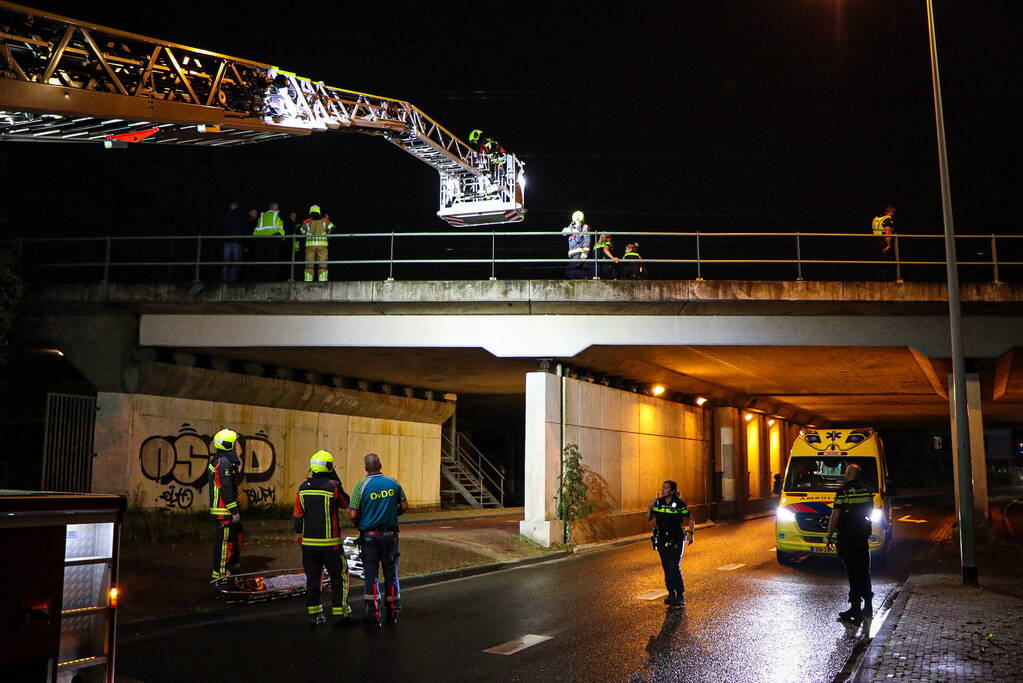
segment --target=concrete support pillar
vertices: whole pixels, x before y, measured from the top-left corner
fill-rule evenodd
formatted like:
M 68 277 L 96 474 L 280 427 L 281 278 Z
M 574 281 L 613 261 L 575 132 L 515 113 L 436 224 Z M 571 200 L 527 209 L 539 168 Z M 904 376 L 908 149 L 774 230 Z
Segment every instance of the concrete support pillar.
M 971 459 L 971 471 L 973 487 L 974 513 L 975 526 L 982 529 L 987 527 L 988 519 L 988 491 L 986 473 L 986 454 L 981 403 L 981 393 L 979 375 L 975 373 L 967 373 L 966 378 L 968 419 L 969 423 Z M 953 473 L 956 483 L 955 496 L 957 509 L 959 503 L 957 436 L 956 425 L 953 421 L 951 438 L 953 450 Z M 949 385 L 951 388 L 951 375 L 949 375 Z M 953 395 L 950 388 L 949 396 Z
M 715 435 L 715 470 L 720 473 L 721 481 L 721 500 L 732 502 L 736 501 L 736 459 L 738 440 L 738 436 L 735 425 L 737 412 L 735 408 L 727 407 L 713 408 L 713 416 Z
M 524 518 L 520 525 L 520 534 L 545 547 L 564 541 L 564 523 L 558 520 L 555 498 L 557 494 L 557 478 L 560 471 L 560 429 L 561 413 L 560 388 L 561 378 L 544 372 L 526 373 L 524 505 Z

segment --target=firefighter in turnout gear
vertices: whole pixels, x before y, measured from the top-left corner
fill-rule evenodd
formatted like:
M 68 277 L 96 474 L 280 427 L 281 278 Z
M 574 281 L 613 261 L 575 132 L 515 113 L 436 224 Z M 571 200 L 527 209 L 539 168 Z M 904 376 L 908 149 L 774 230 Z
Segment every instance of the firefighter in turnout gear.
M 361 549 L 364 577 L 365 614 L 363 622 L 371 626 L 381 626 L 381 597 L 377 572 L 382 568 L 384 576 L 384 602 L 386 606 L 386 620 L 388 624 L 396 624 L 400 610 L 400 587 L 398 578 L 399 540 L 398 517 L 408 509 L 408 502 L 400 484 L 395 480 L 382 474 L 379 456 L 372 452 L 364 457 L 364 464 L 367 475 L 354 489 L 350 505 L 350 516 L 360 532 L 359 542 Z
M 562 234 L 568 236 L 568 258 L 574 261 L 586 260 L 589 256 L 591 240 L 590 228 L 585 222 L 585 217 L 582 211 L 575 211 L 572 215 L 572 219 L 569 225 L 562 230 Z M 584 277 L 585 273 L 580 263 L 569 263 L 566 269 L 566 275 L 569 279 Z
M 650 503 L 647 520 L 654 522 L 652 537 L 653 547 L 659 554 L 665 579 L 665 584 L 668 594 L 664 601 L 668 605 L 674 607 L 685 607 L 684 583 L 680 567 L 685 545 L 691 545 L 694 539 L 695 523 L 684 501 L 679 497 L 676 481 L 668 480 L 662 483 L 661 496 Z M 687 531 L 684 526 L 689 526 Z
M 339 511 L 348 507 L 349 498 L 334 470 L 333 456 L 328 452 L 320 449 L 310 457 L 310 477 L 299 486 L 294 508 L 293 524 L 295 532 L 301 535 L 302 561 L 307 583 L 306 604 L 311 624 L 315 626 L 327 623 L 321 600 L 322 573 L 325 568 L 331 580 L 332 602 L 331 614 L 337 627 L 359 623 L 351 615 L 348 599 L 348 568 L 342 548 Z
M 327 218 L 322 216 L 319 205 L 311 205 L 309 211 L 309 217 L 303 222 L 301 231 L 305 236 L 305 259 L 306 263 L 304 280 L 311 283 L 314 279 L 314 274 L 317 281 L 324 282 L 328 281 L 328 268 L 326 262 L 328 258 L 328 240 L 327 236 L 334 227 Z
M 210 500 L 210 512 L 213 517 L 215 530 L 213 550 L 212 576 L 214 580 L 230 576 L 232 571 L 237 571 L 244 539 L 244 529 L 241 523 L 238 504 L 238 488 L 241 482 L 241 462 L 235 450 L 238 435 L 230 429 L 222 429 L 214 435 L 212 443 L 214 450 L 208 465 L 208 484 Z
M 872 588 L 870 574 L 870 558 L 868 542 L 871 531 L 870 517 L 874 508 L 872 491 L 861 479 L 861 467 L 854 463 L 848 465 L 845 472 L 847 480 L 837 491 L 828 527 L 827 546 L 828 551 L 834 545 L 846 568 L 849 584 L 849 595 L 850 609 L 839 613 L 840 620 L 855 624 L 861 623 L 864 617 L 870 618 L 872 611 Z M 837 544 L 835 539 L 837 530 Z

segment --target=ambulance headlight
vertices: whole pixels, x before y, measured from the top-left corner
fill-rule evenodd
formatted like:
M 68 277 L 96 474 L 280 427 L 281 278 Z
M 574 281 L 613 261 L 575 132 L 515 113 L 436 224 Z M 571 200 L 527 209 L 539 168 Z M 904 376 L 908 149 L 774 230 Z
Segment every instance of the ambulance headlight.
M 784 507 L 779 507 L 777 510 L 777 521 L 782 522 L 795 522 L 795 513 L 788 509 Z
M 872 523 L 877 523 L 881 521 L 883 517 L 883 508 L 875 508 L 871 513 L 869 518 Z

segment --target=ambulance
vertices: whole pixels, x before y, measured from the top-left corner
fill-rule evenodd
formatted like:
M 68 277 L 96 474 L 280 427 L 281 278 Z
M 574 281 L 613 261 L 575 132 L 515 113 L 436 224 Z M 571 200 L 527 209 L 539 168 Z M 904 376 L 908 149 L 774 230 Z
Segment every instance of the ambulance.
M 873 565 L 880 568 L 886 563 L 892 540 L 891 498 L 894 492 L 888 476 L 882 439 L 872 427 L 846 429 L 803 429 L 792 446 L 785 474 L 776 476 L 774 492 L 780 496 L 775 529 L 777 559 L 780 564 L 787 565 L 800 557 L 811 555 L 836 556 L 834 549 L 828 550 L 826 543 L 827 530 L 836 492 L 845 481 L 845 468 L 854 463 L 861 467 L 862 479 L 873 493 L 873 509 L 870 514 L 871 534 L 868 541 Z

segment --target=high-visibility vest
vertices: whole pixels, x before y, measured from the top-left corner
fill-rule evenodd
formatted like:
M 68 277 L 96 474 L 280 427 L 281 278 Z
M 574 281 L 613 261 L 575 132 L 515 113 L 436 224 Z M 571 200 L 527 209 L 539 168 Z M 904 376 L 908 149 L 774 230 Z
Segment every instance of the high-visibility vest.
M 605 241 L 601 240 L 595 245 L 595 249 L 598 250 L 602 249 L 606 247 L 612 247 L 612 241 Z
M 628 251 L 630 252 L 626 252 L 623 256 L 623 259 L 635 258 L 637 259 L 641 258 L 639 253 Z
M 270 236 L 277 235 L 284 236 L 283 222 L 279 215 L 279 211 L 268 210 L 262 213 L 253 232 L 253 236 Z
M 326 236 L 333 229 L 333 224 L 322 219 L 306 219 L 302 225 L 302 232 L 307 236 L 305 241 L 306 247 L 311 247 L 328 246 L 328 240 Z
M 882 215 L 874 217 L 872 223 L 872 231 L 874 235 L 881 236 L 885 234 L 884 221 L 892 218 L 886 214 L 882 214 Z

